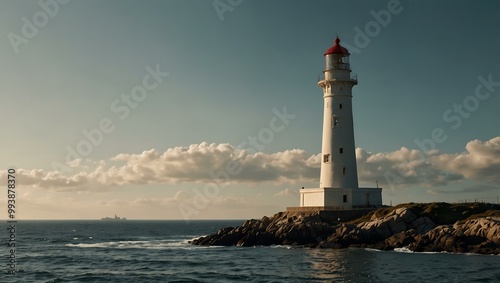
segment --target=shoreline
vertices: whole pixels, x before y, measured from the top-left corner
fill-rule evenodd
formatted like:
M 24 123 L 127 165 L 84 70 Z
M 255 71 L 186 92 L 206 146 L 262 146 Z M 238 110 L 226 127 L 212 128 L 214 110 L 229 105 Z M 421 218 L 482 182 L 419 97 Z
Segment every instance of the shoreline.
M 385 251 L 405 248 L 413 252 L 450 252 L 464 254 L 468 253 L 500 255 L 500 204 L 475 203 L 461 204 L 437 203 L 410 203 L 391 207 L 386 207 L 375 210 L 355 219 L 343 222 L 332 220 L 334 213 L 322 212 L 280 212 L 270 217 L 265 216 L 259 220 L 253 219 L 245 221 L 242 225 L 234 227 L 226 227 L 213 234 L 191 240 L 189 244 L 209 246 L 261 246 L 280 245 L 302 246 L 308 248 L 338 249 L 352 247 L 377 249 Z

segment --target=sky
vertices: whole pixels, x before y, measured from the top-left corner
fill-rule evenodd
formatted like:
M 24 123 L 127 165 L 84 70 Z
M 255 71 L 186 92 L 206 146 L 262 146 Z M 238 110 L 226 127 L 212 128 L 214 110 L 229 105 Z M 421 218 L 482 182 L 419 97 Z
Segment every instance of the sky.
M 497 122 L 500 118 L 500 36 L 498 32 L 500 3 L 496 1 L 360 1 L 340 1 L 186 0 L 182 1 L 80 0 L 58 0 L 24 1 L 2 0 L 0 4 L 0 119 L 0 185 L 3 189 L 0 205 L 7 208 L 7 175 L 10 168 L 16 171 L 16 219 L 95 219 L 116 214 L 131 219 L 231 219 L 260 218 L 299 204 L 299 188 L 319 186 L 319 175 L 323 101 L 317 81 L 323 67 L 324 53 L 338 36 L 351 55 L 351 68 L 358 77 L 358 85 L 353 88 L 353 114 L 359 182 L 361 186 L 382 186 L 384 204 L 439 201 L 454 202 L 475 200 L 497 202 L 500 195 L 500 135 Z

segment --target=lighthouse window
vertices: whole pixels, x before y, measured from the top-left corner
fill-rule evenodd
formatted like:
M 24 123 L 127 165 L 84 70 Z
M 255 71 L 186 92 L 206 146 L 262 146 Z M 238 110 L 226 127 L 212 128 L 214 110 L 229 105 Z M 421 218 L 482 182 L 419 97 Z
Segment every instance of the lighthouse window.
M 334 117 L 336 116 L 332 117 L 332 127 L 337 127 L 339 124 L 339 117 Z
M 342 104 L 339 104 L 339 109 L 342 109 Z
M 325 163 L 329 163 L 329 158 L 330 154 L 324 154 L 323 158 L 323 162 Z
M 343 154 L 343 148 L 339 148 L 339 153 L 342 154 Z
M 347 201 L 347 195 L 343 195 L 343 202 L 346 203 Z
M 343 175 L 346 175 L 346 167 L 343 167 Z

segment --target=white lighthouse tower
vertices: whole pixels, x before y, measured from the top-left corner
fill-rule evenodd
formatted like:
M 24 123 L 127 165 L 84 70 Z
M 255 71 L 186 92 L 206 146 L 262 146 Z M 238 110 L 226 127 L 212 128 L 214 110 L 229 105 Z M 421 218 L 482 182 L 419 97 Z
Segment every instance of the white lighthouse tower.
M 339 38 L 337 36 L 334 46 L 327 50 L 325 54 L 325 66 L 323 75 L 317 84 L 323 89 L 324 109 L 322 143 L 322 158 L 320 180 L 320 188 L 358 188 L 358 183 L 355 150 L 352 107 L 352 87 L 358 83 L 356 77 L 352 75 L 349 62 L 349 52 L 341 46 Z
M 340 41 L 337 37 L 333 46 L 324 53 L 325 63 L 324 71 L 317 84 L 323 89 L 324 109 L 322 139 L 321 167 L 319 188 L 301 189 L 300 194 L 300 207 L 322 207 L 330 209 L 349 209 L 365 207 L 374 207 L 382 205 L 381 188 L 358 188 L 358 181 L 355 149 L 352 104 L 352 88 L 358 83 L 357 78 L 351 71 L 348 50 L 340 45 Z

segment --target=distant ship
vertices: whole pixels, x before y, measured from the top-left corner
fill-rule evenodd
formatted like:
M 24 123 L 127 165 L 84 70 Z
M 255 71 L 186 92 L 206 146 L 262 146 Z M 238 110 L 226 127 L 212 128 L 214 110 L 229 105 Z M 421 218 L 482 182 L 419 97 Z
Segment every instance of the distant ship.
M 108 221 L 118 221 L 127 220 L 125 217 L 121 218 L 119 217 L 115 214 L 114 218 L 107 217 L 103 218 L 101 218 L 101 220 Z

